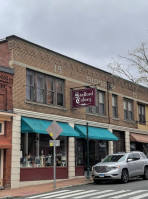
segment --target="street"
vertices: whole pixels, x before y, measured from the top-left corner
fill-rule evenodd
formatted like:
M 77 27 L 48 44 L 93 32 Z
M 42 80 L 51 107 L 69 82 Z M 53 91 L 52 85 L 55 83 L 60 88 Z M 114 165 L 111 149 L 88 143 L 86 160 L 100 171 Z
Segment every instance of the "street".
M 37 199 L 41 198 L 42 199 L 55 198 L 68 199 L 73 198 L 78 199 L 82 198 L 87 199 L 99 198 L 108 199 L 121 199 L 119 198 L 126 199 L 143 199 L 143 198 L 147 199 L 148 197 L 148 181 L 147 181 L 140 179 L 133 179 L 128 182 L 129 183 L 123 184 L 118 183 L 120 182 L 104 182 L 100 184 L 96 184 L 92 183 L 85 185 L 75 186 L 67 188 L 60 189 L 48 193 L 44 193 L 37 195 L 25 197 L 24 199 Z

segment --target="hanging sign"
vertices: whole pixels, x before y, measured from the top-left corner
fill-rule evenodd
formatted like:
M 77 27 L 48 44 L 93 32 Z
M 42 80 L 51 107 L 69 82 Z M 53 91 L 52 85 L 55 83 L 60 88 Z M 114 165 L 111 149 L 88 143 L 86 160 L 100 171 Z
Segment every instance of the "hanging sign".
M 96 88 L 85 88 L 87 89 L 76 90 L 72 90 L 72 108 L 79 108 L 91 106 L 95 106 L 96 104 Z

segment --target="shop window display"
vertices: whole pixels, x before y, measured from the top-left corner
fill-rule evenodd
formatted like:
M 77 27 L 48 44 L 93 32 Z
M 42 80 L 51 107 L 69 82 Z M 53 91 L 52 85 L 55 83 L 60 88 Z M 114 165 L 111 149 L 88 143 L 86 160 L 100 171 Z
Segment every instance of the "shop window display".
M 49 145 L 49 141 L 52 140 L 49 135 L 33 133 L 22 133 L 21 136 L 21 156 L 20 161 L 21 167 L 44 167 L 53 166 L 53 147 L 50 147 Z M 58 140 L 60 140 L 60 146 L 56 147 L 56 160 L 57 166 L 67 166 L 67 137 L 60 136 L 59 135 Z

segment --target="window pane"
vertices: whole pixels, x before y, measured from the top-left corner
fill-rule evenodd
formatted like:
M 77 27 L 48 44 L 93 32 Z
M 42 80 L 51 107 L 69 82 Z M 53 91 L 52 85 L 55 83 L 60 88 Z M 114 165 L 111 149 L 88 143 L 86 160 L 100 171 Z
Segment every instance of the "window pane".
M 104 93 L 100 92 L 99 93 L 99 103 L 104 103 Z
M 34 73 L 31 71 L 27 71 L 26 84 L 26 85 L 33 86 L 34 86 Z
M 47 91 L 46 96 L 46 103 L 49 104 L 53 104 L 54 93 L 52 92 Z
M 43 75 L 37 74 L 37 88 L 42 89 L 44 88 L 44 79 Z
M 128 101 L 124 100 L 124 110 L 128 109 L 127 108 L 127 102 Z
M 30 86 L 26 86 L 26 99 L 28 100 L 32 100 L 33 102 L 34 96 L 34 88 Z
M 128 119 L 128 115 L 127 110 L 124 110 L 124 119 Z
M 100 115 L 104 115 L 105 113 L 105 108 L 104 104 L 99 104 L 99 113 Z
M 59 93 L 57 95 L 57 105 L 62 106 L 63 106 L 63 94 Z
M 43 90 L 41 90 L 37 89 L 37 97 L 36 95 L 37 102 L 39 102 L 43 103 L 44 101 L 43 93 L 44 95 Z
M 63 91 L 63 81 L 62 81 L 58 79 L 56 81 L 56 85 L 57 91 L 58 93 L 62 93 Z
M 46 84 L 46 90 L 49 91 L 53 91 L 53 78 L 47 77 L 46 78 L 45 82 Z
M 128 110 L 131 111 L 132 111 L 132 102 L 128 102 Z

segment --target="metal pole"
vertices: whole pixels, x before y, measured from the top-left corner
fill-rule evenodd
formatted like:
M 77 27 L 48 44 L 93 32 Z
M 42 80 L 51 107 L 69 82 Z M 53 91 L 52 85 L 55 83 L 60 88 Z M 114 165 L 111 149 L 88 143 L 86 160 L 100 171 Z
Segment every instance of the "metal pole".
M 87 135 L 87 179 L 90 179 L 90 174 L 89 161 L 89 143 L 88 132 L 89 134 L 88 129 L 88 121 L 86 124 L 86 129 L 87 133 L 86 131 Z
M 54 141 L 54 187 L 56 190 L 56 149 L 55 138 Z

